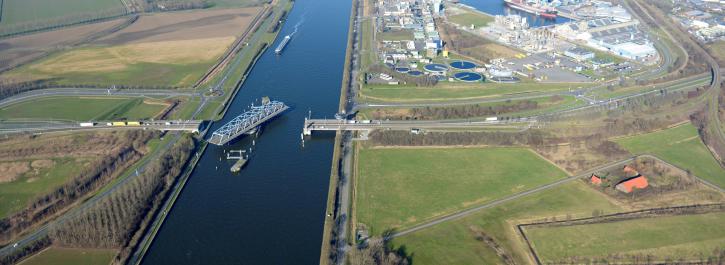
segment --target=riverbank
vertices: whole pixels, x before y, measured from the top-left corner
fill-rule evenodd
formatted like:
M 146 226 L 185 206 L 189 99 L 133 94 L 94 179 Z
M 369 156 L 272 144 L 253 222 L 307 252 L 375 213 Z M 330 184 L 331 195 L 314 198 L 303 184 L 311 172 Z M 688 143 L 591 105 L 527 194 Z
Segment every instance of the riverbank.
M 256 40 L 253 49 L 255 52 L 250 59 L 248 55 L 249 50 L 247 50 L 245 54 L 236 54 L 239 58 L 233 60 L 248 60 L 246 68 L 235 68 L 232 73 L 234 75 L 241 75 L 240 79 L 233 83 L 231 87 L 231 95 L 225 98 L 224 102 L 215 111 L 215 115 L 210 119 L 214 120 L 218 120 L 222 118 L 227 111 L 232 101 L 236 96 L 251 70 L 265 51 L 272 45 L 278 36 L 280 31 L 281 26 L 277 26 L 275 32 L 263 32 L 257 33 L 260 29 L 264 30 L 262 26 L 269 26 L 270 21 L 270 17 L 275 18 L 271 21 L 285 21 L 286 17 L 294 5 L 294 1 L 287 1 L 279 11 L 280 15 L 276 16 L 272 10 L 270 15 L 265 15 L 266 17 L 264 21 L 257 28 L 253 30 L 253 34 L 262 34 L 261 39 Z M 225 88 L 226 80 L 221 80 L 222 84 L 221 84 L 223 91 Z M 245 69 L 242 71 L 239 69 Z
M 199 160 L 208 145 L 208 142 L 202 142 L 202 145 L 190 162 L 190 166 L 183 172 L 181 178 L 177 180 L 177 182 L 172 192 L 169 196 L 163 207 L 156 213 L 157 217 L 153 222 L 147 233 L 137 247 L 132 256 L 128 260 L 127 264 L 140 264 L 144 256 L 164 222 L 168 212 L 170 212 L 177 198 L 186 185 L 187 181 L 196 167 Z M 203 138 L 202 134 L 199 138 Z
M 141 264 L 145 255 L 163 224 L 177 199 L 186 185 L 192 173 L 196 167 L 208 144 L 207 142 L 203 142 L 201 147 L 180 179 L 166 202 L 155 220 L 137 249 L 126 264 Z M 278 30 L 272 33 L 273 37 L 265 36 L 266 38 L 257 42 L 254 46 L 257 50 L 252 59 L 248 64 L 238 81 L 234 82 L 233 92 L 227 97 L 221 106 L 222 110 L 217 112 L 214 120 L 221 119 L 226 113 L 229 108 L 231 100 L 235 98 L 242 85 L 246 79 L 247 75 L 251 70 L 264 52 L 270 45 L 264 41 L 269 41 L 273 42 L 280 31 Z M 268 21 L 270 17 L 277 18 L 270 15 L 263 15 L 265 20 L 252 30 L 252 34 L 271 34 L 267 32 L 258 32 L 264 25 L 268 25 Z M 294 1 L 288 1 L 281 10 L 284 14 L 289 12 L 293 5 Z M 198 137 L 203 140 L 205 133 L 203 133 Z M 213 121 L 206 127 L 209 128 L 212 126 Z M 235 57 L 244 55 L 238 53 Z M 225 80 L 221 80 L 223 86 Z M 235 58 L 231 60 L 239 60 Z M 235 70 L 232 74 L 236 74 Z M 283 18 L 283 15 L 278 18 Z
M 333 237 L 333 230 L 338 220 L 339 214 L 337 207 L 347 207 L 342 205 L 337 206 L 335 202 L 337 202 L 343 180 L 340 166 L 344 164 L 343 157 L 343 132 L 337 132 L 335 136 L 327 199 L 324 225 L 323 226 L 323 236 L 321 245 L 320 264 L 327 265 L 331 263 L 333 255 L 332 243 L 338 239 Z M 349 20 L 347 41 L 345 58 L 342 78 L 338 111 L 341 112 L 348 110 L 348 101 L 352 88 L 353 54 L 355 37 L 355 33 L 360 31 L 355 31 L 355 19 L 358 15 L 358 5 L 361 3 L 357 0 L 352 0 L 351 12 Z

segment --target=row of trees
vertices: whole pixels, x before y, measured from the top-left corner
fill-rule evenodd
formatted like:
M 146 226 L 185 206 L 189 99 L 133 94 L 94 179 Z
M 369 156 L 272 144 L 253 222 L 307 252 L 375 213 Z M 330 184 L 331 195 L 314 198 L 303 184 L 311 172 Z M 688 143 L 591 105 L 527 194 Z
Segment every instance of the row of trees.
M 139 236 L 137 232 L 142 230 L 150 221 L 153 213 L 157 211 L 170 188 L 181 173 L 195 147 L 195 141 L 191 136 L 186 135 L 159 158 L 149 163 L 142 173 L 110 195 L 104 198 L 89 209 L 58 226 L 54 227 L 51 232 L 51 237 L 56 245 L 72 247 L 111 248 L 122 248 L 121 252 L 117 257 L 116 262 L 124 262 L 134 245 L 131 241 L 137 241 Z
M 355 247 L 349 253 L 349 263 L 353 265 L 405 265 L 410 264 L 410 259 L 407 255 L 404 248 L 392 249 L 388 243 L 387 245 L 384 239 L 375 237 L 368 240 L 366 245 Z
M 40 89 L 48 88 L 52 85 L 45 80 L 37 79 L 39 80 L 25 81 L 16 81 L 16 80 L 0 78 L 0 99 L 2 99 L 25 92 Z
M 422 107 L 412 108 L 409 113 L 405 114 L 391 113 L 387 113 L 379 111 L 373 113 L 373 119 L 394 119 L 417 120 L 453 119 L 458 119 L 489 116 L 499 116 L 506 113 L 512 113 L 536 109 L 538 108 L 538 102 L 531 100 L 523 100 L 516 102 L 507 102 L 500 105 L 483 105 L 479 104 L 471 105 L 449 106 L 443 107 Z
M 208 8 L 213 6 L 213 3 L 207 0 L 143 0 L 145 1 L 140 1 L 142 9 L 146 12 L 167 11 Z
M 701 253 L 695 260 L 687 259 L 680 257 L 660 257 L 649 254 L 610 254 L 605 257 L 597 258 L 574 256 L 565 258 L 551 263 L 553 264 L 570 265 L 581 264 L 626 264 L 649 265 L 661 264 L 680 265 L 690 265 L 694 264 L 705 265 L 718 265 L 725 264 L 725 248 L 715 248 L 709 253 Z
M 442 146 L 463 145 L 497 145 L 501 146 L 516 145 L 531 145 L 535 146 L 544 144 L 545 133 L 540 130 L 531 129 L 521 132 L 500 132 L 496 131 L 488 132 L 429 132 L 425 134 L 418 135 L 414 135 L 406 131 L 374 131 L 369 134 L 369 138 L 372 143 L 378 145 L 390 145 L 421 146 L 438 145 Z
M 34 225 L 43 221 L 61 211 L 81 198 L 108 183 L 119 174 L 141 158 L 144 151 L 139 149 L 143 147 L 146 142 L 154 136 L 155 132 L 143 131 L 130 131 L 123 135 L 127 140 L 117 142 L 123 144 L 99 159 L 91 161 L 79 174 L 63 185 L 49 193 L 40 196 L 34 200 L 23 210 L 0 220 L 0 241 L 8 241 L 12 239 Z M 38 149 L 27 149 L 19 148 L 18 151 L 10 151 L 10 153 L 31 154 Z

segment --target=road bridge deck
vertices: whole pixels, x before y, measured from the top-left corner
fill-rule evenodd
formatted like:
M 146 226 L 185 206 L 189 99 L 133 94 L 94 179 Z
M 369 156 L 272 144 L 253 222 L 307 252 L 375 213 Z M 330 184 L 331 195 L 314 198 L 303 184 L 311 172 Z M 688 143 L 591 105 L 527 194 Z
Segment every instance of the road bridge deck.
M 522 118 L 522 119 L 499 120 L 493 121 L 465 121 L 443 120 L 431 120 L 423 121 L 419 120 L 413 121 L 391 120 L 348 120 L 342 119 L 338 120 L 324 119 L 305 119 L 303 131 L 303 135 L 311 135 L 313 131 L 368 131 L 381 129 L 384 130 L 402 130 L 425 129 L 472 129 L 495 128 L 526 128 L 531 123 L 536 121 L 533 119 Z
M 236 117 L 212 133 L 211 137 L 210 137 L 207 142 L 217 145 L 223 145 L 243 134 L 257 127 L 263 123 L 271 119 L 280 114 L 289 108 L 283 102 L 275 101 L 271 101 L 258 106 L 253 106 L 247 111 Z

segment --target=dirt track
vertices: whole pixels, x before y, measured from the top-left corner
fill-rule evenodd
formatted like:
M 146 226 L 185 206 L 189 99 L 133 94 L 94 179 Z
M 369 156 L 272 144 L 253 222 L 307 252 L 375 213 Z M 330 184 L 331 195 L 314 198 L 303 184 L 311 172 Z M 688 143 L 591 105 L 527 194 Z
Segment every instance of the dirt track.
M 256 14 L 262 10 L 261 6 L 260 7 L 245 8 L 214 10 L 199 10 L 183 12 L 159 13 L 143 16 L 134 24 L 120 31 L 104 37 L 94 42 L 94 44 L 115 45 L 133 43 L 211 38 L 233 36 L 239 36 L 249 25 Z

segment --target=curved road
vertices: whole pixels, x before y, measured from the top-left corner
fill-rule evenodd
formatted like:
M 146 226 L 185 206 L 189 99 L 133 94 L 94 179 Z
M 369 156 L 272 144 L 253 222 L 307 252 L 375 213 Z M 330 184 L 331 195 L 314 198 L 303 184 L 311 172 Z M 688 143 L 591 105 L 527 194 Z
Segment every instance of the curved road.
M 107 89 L 83 88 L 50 88 L 48 89 L 43 89 L 28 91 L 0 100 L 0 108 L 13 104 L 37 98 L 59 96 L 157 96 L 166 97 L 189 96 L 203 96 L 201 92 L 168 89 L 159 89 L 155 90 L 147 89 L 121 89 L 117 90 Z

